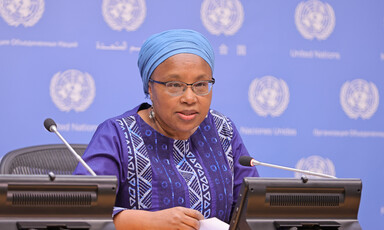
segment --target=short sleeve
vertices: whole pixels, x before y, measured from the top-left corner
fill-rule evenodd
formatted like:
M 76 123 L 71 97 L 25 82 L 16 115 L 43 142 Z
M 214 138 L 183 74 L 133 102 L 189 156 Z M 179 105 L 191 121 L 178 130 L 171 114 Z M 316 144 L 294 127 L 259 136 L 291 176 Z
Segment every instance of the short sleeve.
M 113 175 L 117 177 L 118 185 L 117 193 L 118 192 L 122 183 L 124 183 L 124 171 L 122 165 L 124 161 L 123 157 L 124 153 L 120 140 L 121 133 L 120 135 L 118 128 L 113 120 L 108 120 L 99 125 L 82 157 L 87 164 L 92 168 L 97 175 Z M 83 165 L 80 164 L 79 163 L 73 174 L 80 175 L 86 175 L 90 174 Z M 127 208 L 117 207 L 115 206 L 112 213 L 112 217 Z M 115 198 L 118 200 L 118 197 Z
M 97 175 L 112 175 L 116 176 L 119 182 L 122 175 L 121 157 L 123 154 L 121 150 L 121 145 L 119 140 L 120 136 L 119 132 L 114 122 L 108 120 L 103 123 L 99 125 L 82 157 L 87 164 L 92 168 Z M 90 174 L 85 168 L 82 164 L 78 164 L 77 168 L 75 169 L 74 174 L 79 175 L 86 175 Z
M 244 177 L 258 177 L 259 175 L 257 170 L 256 167 L 249 167 L 240 165 L 239 160 L 240 156 L 249 156 L 249 154 L 244 144 L 238 131 L 233 123 L 232 124 L 233 131 L 232 144 L 232 149 L 234 169 L 234 192 L 233 190 L 234 197 L 233 195 L 234 199 L 233 207 L 234 207 L 237 201 L 242 183 Z

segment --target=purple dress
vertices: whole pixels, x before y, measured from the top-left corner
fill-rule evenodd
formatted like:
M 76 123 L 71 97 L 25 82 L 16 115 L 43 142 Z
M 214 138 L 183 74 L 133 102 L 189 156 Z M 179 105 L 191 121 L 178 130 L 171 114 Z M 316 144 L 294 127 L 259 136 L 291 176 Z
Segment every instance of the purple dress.
M 180 206 L 191 208 L 200 211 L 205 218 L 216 217 L 228 223 L 230 219 L 231 212 L 237 200 L 243 177 L 258 176 L 256 168 L 241 166 L 238 162 L 239 157 L 243 155 L 249 155 L 233 123 L 226 117 L 216 111 L 211 110 L 195 132 L 188 140 L 175 140 L 159 133 L 141 119 L 137 112 L 142 109 L 147 108 L 149 104 L 145 103 L 117 117 L 106 120 L 97 129 L 83 156 L 83 158 L 98 175 L 116 175 L 119 184 L 113 216 L 124 209 L 136 209 L 154 211 Z M 89 174 L 83 166 L 79 165 L 73 174 Z

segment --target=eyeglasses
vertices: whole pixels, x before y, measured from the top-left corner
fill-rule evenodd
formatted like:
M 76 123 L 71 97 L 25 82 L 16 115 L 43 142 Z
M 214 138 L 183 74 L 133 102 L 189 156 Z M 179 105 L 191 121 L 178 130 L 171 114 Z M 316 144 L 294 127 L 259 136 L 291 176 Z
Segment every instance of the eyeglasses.
M 190 84 L 185 83 L 180 81 L 171 81 L 163 82 L 150 79 L 148 81 L 160 84 L 165 85 L 166 87 L 167 92 L 172 96 L 179 96 L 183 94 L 189 85 L 190 87 L 191 85 L 192 90 L 196 95 L 203 96 L 209 94 L 215 82 L 214 78 L 211 79 L 213 80 L 208 80 L 198 81 L 194 83 Z

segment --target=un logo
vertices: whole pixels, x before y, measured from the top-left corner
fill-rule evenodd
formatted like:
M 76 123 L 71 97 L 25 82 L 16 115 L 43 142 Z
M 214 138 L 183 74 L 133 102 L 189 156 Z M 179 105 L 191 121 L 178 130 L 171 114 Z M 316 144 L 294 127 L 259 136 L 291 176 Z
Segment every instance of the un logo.
M 103 0 L 102 5 L 102 13 L 105 20 L 110 27 L 114 30 L 120 31 L 124 29 L 127 31 L 135 31 L 143 22 L 146 16 L 146 5 L 144 0 Z
M 73 109 L 77 112 L 81 112 L 86 110 L 91 104 L 95 96 L 95 83 L 92 77 L 87 73 L 83 73 L 78 70 L 71 69 L 62 73 L 60 72 L 56 73 L 51 80 L 50 87 L 50 95 L 54 103 L 61 111 L 68 112 Z
M 278 79 L 272 76 L 265 76 L 260 79 L 254 79 L 251 83 L 249 88 L 248 97 L 250 103 L 255 112 L 259 115 L 265 117 L 268 115 L 275 117 L 280 116 L 284 112 L 288 105 L 290 96 L 288 87 L 285 81 L 281 79 Z
M 345 82 L 341 88 L 340 95 L 340 102 L 343 109 L 347 116 L 353 119 L 357 119 L 359 116 L 363 119 L 369 119 L 376 111 L 378 107 L 379 103 L 379 93 L 377 87 L 372 82 L 368 83 L 368 82 L 362 79 L 356 79 L 350 82 L 349 81 Z
M 11 26 L 18 27 L 21 23 L 25 27 L 29 27 L 35 25 L 41 18 L 44 11 L 44 0 L 30 0 L 26 1 L 26 0 L 22 1 L 18 0 L 0 0 L 0 13 L 4 20 Z
M 306 2 L 302 2 L 296 7 L 295 14 L 295 23 L 298 30 L 305 39 L 313 40 L 313 38 L 317 38 L 319 40 L 325 40 L 332 32 L 335 26 L 335 15 L 332 7 L 328 4 L 322 2 L 318 0 L 310 0 Z
M 204 0 L 201 7 L 201 17 L 203 24 L 209 32 L 215 35 L 219 35 L 222 33 L 226 35 L 232 35 L 236 33 L 240 28 L 243 22 L 244 18 L 244 13 L 242 5 L 239 0 Z
M 316 155 L 314 155 L 307 158 L 304 158 L 300 159 L 296 165 L 296 169 L 305 170 L 318 173 L 334 176 L 336 175 L 335 171 L 335 167 L 332 161 L 326 158 L 326 159 Z M 303 174 L 301 173 L 295 172 L 295 178 L 300 178 Z M 311 175 L 306 175 L 307 178 L 317 178 L 317 176 Z

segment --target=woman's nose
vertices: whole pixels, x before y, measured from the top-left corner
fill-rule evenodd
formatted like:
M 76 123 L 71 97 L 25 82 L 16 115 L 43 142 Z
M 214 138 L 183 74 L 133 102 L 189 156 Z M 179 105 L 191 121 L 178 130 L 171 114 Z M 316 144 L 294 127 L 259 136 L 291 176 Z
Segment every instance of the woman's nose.
M 187 86 L 187 87 L 181 97 L 182 102 L 184 103 L 191 104 L 196 102 L 197 100 L 197 96 L 194 91 L 193 91 L 191 86 Z

